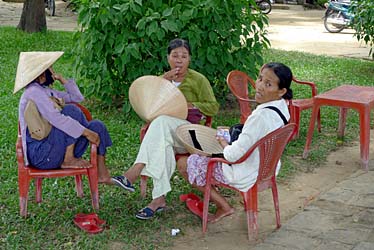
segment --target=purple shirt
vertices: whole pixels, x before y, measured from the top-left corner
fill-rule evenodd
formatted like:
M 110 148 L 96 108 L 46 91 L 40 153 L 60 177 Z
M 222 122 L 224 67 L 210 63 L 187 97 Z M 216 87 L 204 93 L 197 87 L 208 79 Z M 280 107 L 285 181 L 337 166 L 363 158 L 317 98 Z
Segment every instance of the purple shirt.
M 19 104 L 19 120 L 22 138 L 23 148 L 26 166 L 28 163 L 27 156 L 26 133 L 26 129 L 27 125 L 24 118 L 24 111 L 29 100 L 34 101 L 42 117 L 49 121 L 52 126 L 61 130 L 72 137 L 77 138 L 81 136 L 85 128 L 77 121 L 68 116 L 63 115 L 59 110 L 54 107 L 54 104 L 50 97 L 51 96 L 64 99 L 66 103 L 71 102 L 80 102 L 84 100 L 84 98 L 74 80 L 69 79 L 67 83 L 63 85 L 65 87 L 65 91 L 59 91 L 46 87 L 41 86 L 38 82 L 34 82 L 26 86 L 25 90 L 21 97 Z

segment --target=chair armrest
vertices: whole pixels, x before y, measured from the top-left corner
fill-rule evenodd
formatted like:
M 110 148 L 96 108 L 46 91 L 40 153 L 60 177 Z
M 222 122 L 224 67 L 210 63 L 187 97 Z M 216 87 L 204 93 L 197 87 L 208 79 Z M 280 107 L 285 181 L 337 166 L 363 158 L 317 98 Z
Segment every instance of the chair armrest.
M 318 94 L 318 92 L 316 84 L 314 82 L 304 81 L 299 80 L 294 77 L 293 76 L 292 80 L 297 83 L 300 84 L 307 85 L 311 87 L 312 93 L 312 97 L 313 97 Z

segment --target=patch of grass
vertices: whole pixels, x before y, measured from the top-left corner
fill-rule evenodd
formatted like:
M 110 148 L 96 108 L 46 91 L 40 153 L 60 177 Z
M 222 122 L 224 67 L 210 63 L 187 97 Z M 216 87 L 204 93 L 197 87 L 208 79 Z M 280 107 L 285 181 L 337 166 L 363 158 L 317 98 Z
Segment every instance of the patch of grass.
M 190 187 L 177 173 L 172 180 L 174 189 L 166 198 L 171 209 L 150 221 L 139 221 L 133 216 L 139 209 L 148 204 L 151 196 L 149 192 L 146 200 L 139 199 L 139 190 L 134 194 L 127 193 L 117 187 L 107 186 L 100 186 L 100 207 L 99 216 L 107 221 L 109 227 L 102 233 L 94 236 L 88 235 L 74 226 L 72 219 L 75 214 L 81 212 L 93 212 L 86 180 L 84 182 L 86 195 L 82 200 L 76 197 L 73 178 L 49 179 L 44 180 L 43 191 L 43 203 L 35 204 L 34 184 L 31 185 L 28 209 L 30 215 L 26 219 L 19 217 L 17 166 L 15 156 L 15 144 L 17 132 L 18 104 L 21 93 L 12 95 L 19 52 L 39 50 L 43 51 L 62 50 L 65 54 L 54 67 L 65 76 L 74 76 L 72 65 L 74 56 L 71 52 L 74 45 L 73 33 L 48 31 L 41 34 L 27 34 L 10 27 L 1 27 L 0 32 L 0 79 L 2 86 L 0 90 L 0 114 L 2 119 L 0 129 L 0 184 L 0 249 L 163 249 L 172 245 L 175 238 L 170 236 L 170 228 L 181 228 L 184 234 L 184 228 L 191 227 L 201 230 L 200 220 L 188 212 L 178 198 L 181 193 L 192 192 Z M 289 65 L 299 79 L 311 80 L 317 83 L 320 93 L 344 83 L 360 85 L 371 85 L 374 77 L 373 62 L 351 59 L 343 59 L 312 55 L 303 53 L 269 50 L 265 55 L 265 61 L 278 61 Z M 114 146 L 109 149 L 107 157 L 109 169 L 113 175 L 120 174 L 133 163 L 139 146 L 139 130 L 143 123 L 135 114 L 125 115 L 117 108 L 104 108 L 92 98 L 84 103 L 91 111 L 94 117 L 104 121 L 112 137 Z M 310 157 L 306 160 L 301 159 L 309 121 L 310 112 L 302 112 L 300 138 L 290 143 L 283 157 L 283 166 L 280 176 L 285 178 L 299 169 L 308 170 L 324 162 L 329 151 L 337 149 L 336 133 L 338 111 L 334 108 L 322 107 L 322 134 L 315 132 Z M 214 120 L 213 126 L 222 125 L 231 125 L 239 122 L 239 112 L 224 108 Z M 357 112 L 349 112 L 344 145 L 357 138 L 359 131 Z M 306 97 L 306 91 L 301 86 L 293 86 L 296 98 Z M 152 186 L 149 181 L 149 191 Z

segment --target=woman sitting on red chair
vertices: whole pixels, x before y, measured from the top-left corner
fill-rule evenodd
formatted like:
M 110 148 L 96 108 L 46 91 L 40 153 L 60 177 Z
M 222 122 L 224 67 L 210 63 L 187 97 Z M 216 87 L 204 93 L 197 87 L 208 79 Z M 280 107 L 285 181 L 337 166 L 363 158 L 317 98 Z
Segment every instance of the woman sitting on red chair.
M 73 78 L 68 80 L 53 71 L 52 65 L 58 58 L 62 56 L 63 52 L 21 52 L 17 72 L 14 93 L 25 88 L 19 103 L 19 123 L 21 132 L 26 164 L 30 164 L 34 167 L 40 169 L 75 168 L 85 168 L 90 167 L 90 163 L 80 158 L 86 150 L 90 141 L 98 145 L 98 179 L 100 183 L 112 184 L 111 178 L 105 164 L 105 156 L 107 148 L 113 144 L 105 126 L 102 122 L 97 120 L 87 121 L 85 116 L 81 110 L 76 106 L 72 104 L 63 105 L 57 107 L 52 99 L 58 100 L 63 103 L 75 102 L 80 103 L 84 98 Z M 29 103 L 30 100 L 35 104 L 40 115 L 51 124 L 52 128 L 45 138 L 36 138 L 29 129 L 25 119 L 25 110 Z M 59 81 L 65 89 L 65 91 L 58 91 L 49 87 L 55 80 Z
M 112 178 L 117 185 L 132 192 L 135 190 L 133 184 L 140 175 L 144 175 L 153 178 L 153 183 L 152 200 L 150 204 L 141 210 L 136 214 L 136 218 L 145 220 L 153 217 L 156 212 L 161 212 L 166 205 L 165 196 L 171 190 L 170 179 L 175 170 L 176 165 L 175 158 L 175 153 L 187 153 L 183 146 L 179 144 L 175 137 L 175 131 L 178 126 L 191 122 L 198 123 L 203 115 L 208 116 L 213 116 L 218 112 L 219 106 L 216 100 L 209 82 L 207 78 L 200 73 L 189 68 L 191 53 L 190 47 L 187 41 L 180 39 L 174 39 L 169 43 L 167 59 L 171 69 L 162 76 L 172 82 L 182 92 L 186 99 L 188 104 L 188 108 L 196 108 L 194 114 L 190 114 L 187 120 L 180 119 L 164 115 L 158 117 L 152 121 L 142 142 L 136 159 L 134 165 L 127 170 L 122 176 L 117 176 Z
M 280 63 L 268 63 L 262 67 L 258 78 L 256 82 L 256 89 L 255 100 L 259 105 L 246 120 L 239 138 L 230 145 L 223 137 L 216 137 L 223 148 L 223 156 L 227 161 L 234 162 L 238 160 L 247 152 L 250 147 L 266 135 L 286 124 L 290 117 L 286 100 L 293 97 L 290 87 L 292 79 L 292 72 L 288 67 Z M 251 188 L 256 181 L 259 167 L 259 155 L 257 151 L 241 164 L 234 165 L 220 164 L 214 169 L 214 178 L 220 182 L 234 187 L 244 192 Z M 177 163 L 178 169 L 184 178 L 200 191 L 204 192 L 204 187 L 206 183 L 206 174 L 209 157 L 194 154 L 188 157 L 181 157 Z M 226 216 L 233 214 L 234 210 L 222 195 L 221 195 L 212 187 L 210 199 L 216 204 L 217 209 L 215 215 L 209 218 L 210 222 L 216 222 Z M 276 170 L 278 174 L 280 167 L 280 161 Z

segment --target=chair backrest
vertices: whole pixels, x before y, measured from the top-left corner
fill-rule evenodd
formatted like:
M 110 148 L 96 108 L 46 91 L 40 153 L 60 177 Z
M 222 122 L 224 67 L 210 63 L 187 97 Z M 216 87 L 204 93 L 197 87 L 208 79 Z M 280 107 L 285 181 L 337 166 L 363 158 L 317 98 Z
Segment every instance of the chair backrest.
M 287 144 L 290 140 L 297 126 L 295 123 L 290 123 L 268 134 L 254 144 L 238 161 L 229 163 L 233 164 L 237 164 L 242 162 L 248 158 L 253 152 L 257 148 L 259 149 L 260 159 L 260 165 L 257 180 L 258 183 L 264 180 L 267 180 L 272 177 L 275 173 L 276 167 L 279 160 Z M 221 161 L 227 163 L 227 161 Z
M 311 88 L 309 98 L 304 99 L 300 99 L 288 100 L 288 106 L 291 118 L 290 121 L 293 122 L 297 123 L 299 126 L 299 121 L 295 120 L 297 119 L 296 116 L 295 105 L 297 106 L 303 103 L 303 105 L 304 107 L 306 103 L 309 103 L 308 99 L 309 100 L 318 94 L 317 87 L 315 83 L 314 82 L 304 81 L 299 80 L 293 76 L 292 81 L 293 83 L 305 85 L 309 86 Z M 294 134 L 298 134 L 297 130 Z
M 232 70 L 234 71 L 229 72 L 227 76 L 226 81 L 230 90 L 232 93 L 237 99 L 239 103 L 241 115 L 240 119 L 240 123 L 244 123 L 247 118 L 251 113 L 251 109 L 250 105 L 251 101 L 249 98 L 249 83 L 254 89 L 255 87 L 255 81 L 245 73 L 241 71 L 237 70 Z
M 257 180 L 257 182 L 261 182 L 261 181 L 270 179 L 275 173 L 276 167 L 280 159 L 287 144 L 290 140 L 297 126 L 294 122 L 284 126 L 270 133 L 260 140 L 258 146 L 260 157 L 260 165 Z
M 87 121 L 91 121 L 92 120 L 92 116 L 89 110 L 84 106 L 78 103 L 70 103 L 68 104 L 73 104 L 81 109 L 81 110 L 85 116 L 87 120 Z

